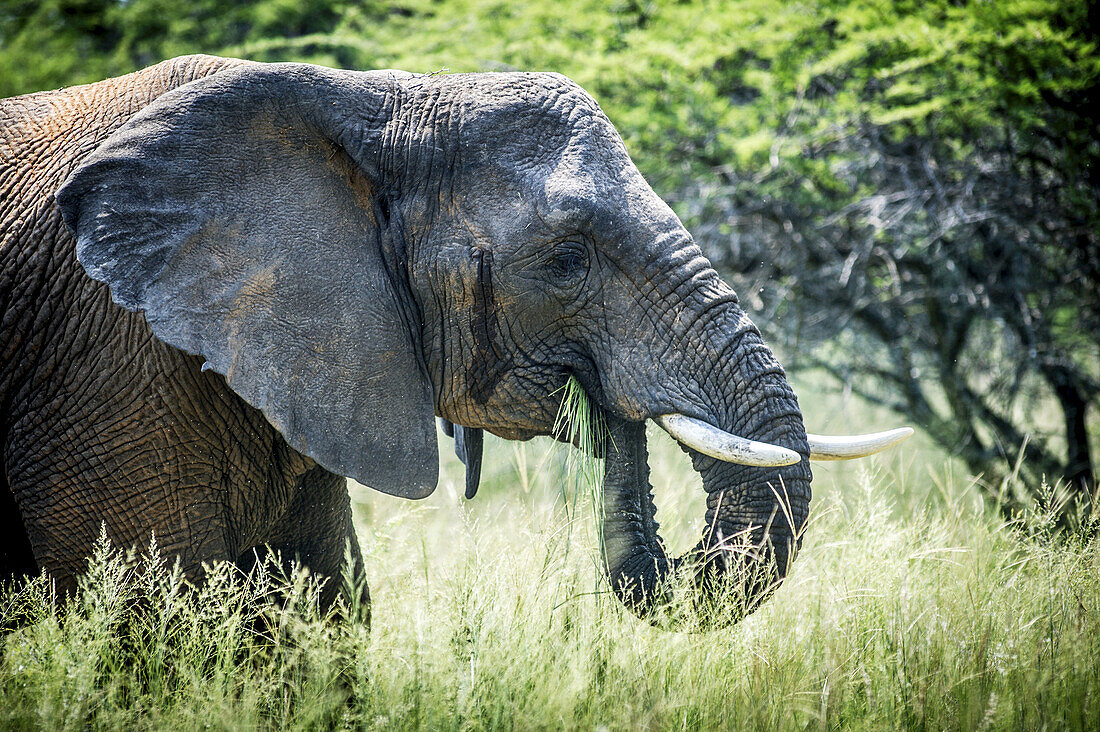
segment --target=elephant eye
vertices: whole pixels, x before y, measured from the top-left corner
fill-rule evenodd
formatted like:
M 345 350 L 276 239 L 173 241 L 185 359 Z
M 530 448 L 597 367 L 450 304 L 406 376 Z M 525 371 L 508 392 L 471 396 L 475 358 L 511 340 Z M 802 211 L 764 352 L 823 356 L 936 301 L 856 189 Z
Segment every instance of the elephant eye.
M 588 266 L 588 253 L 586 247 L 581 242 L 567 241 L 556 244 L 549 262 L 550 268 L 554 275 L 562 281 L 572 281 L 585 273 Z

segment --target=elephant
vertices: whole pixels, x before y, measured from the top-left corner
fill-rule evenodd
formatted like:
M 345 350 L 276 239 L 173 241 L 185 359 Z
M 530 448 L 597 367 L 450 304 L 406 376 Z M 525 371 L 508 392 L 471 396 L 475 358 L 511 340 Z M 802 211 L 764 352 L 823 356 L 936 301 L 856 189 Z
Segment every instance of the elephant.
M 71 590 L 101 529 L 116 546 L 155 542 L 197 582 L 206 563 L 222 559 L 247 568 L 264 546 L 298 558 L 316 574 L 338 577 L 349 548 L 357 574 L 363 572 L 345 477 L 391 495 L 417 500 L 433 493 L 438 477 L 437 417 L 454 436 L 467 468 L 467 495 L 476 491 L 483 430 L 513 441 L 553 434 L 562 386 L 572 377 L 582 386 L 607 430 L 603 500 L 604 564 L 610 585 L 626 606 L 647 618 L 662 603 L 666 578 L 688 566 L 703 598 L 718 585 L 706 579 L 749 577 L 748 612 L 783 579 L 799 545 L 811 498 L 809 457 L 852 457 L 892 444 L 906 430 L 847 439 L 807 436 L 795 394 L 760 333 L 669 206 L 645 182 L 608 117 L 579 85 L 554 73 L 415 74 L 398 71 L 346 71 L 299 63 L 262 63 L 200 55 L 181 57 L 107 81 L 7 99 L 1 105 L 0 303 L 1 573 L 7 577 L 44 571 Z M 704 534 L 688 557 L 666 557 L 654 518 L 644 427 L 653 419 L 680 441 L 708 492 Z

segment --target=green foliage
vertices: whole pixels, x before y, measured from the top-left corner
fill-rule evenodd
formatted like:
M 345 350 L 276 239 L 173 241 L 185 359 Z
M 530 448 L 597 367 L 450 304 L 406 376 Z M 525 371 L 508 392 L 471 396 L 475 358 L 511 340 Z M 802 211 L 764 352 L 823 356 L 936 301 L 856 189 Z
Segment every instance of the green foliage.
M 186 582 L 177 566 L 165 563 L 154 540 L 140 557 L 117 550 L 101 535 L 74 597 L 59 598 L 45 574 L 31 581 L 21 590 L 6 589 L 0 600 L 0 627 L 4 628 L 0 674 L 3 700 L 0 723 L 4 728 L 113 729 L 151 726 L 193 729 L 204 724 L 233 727 L 266 724 L 307 726 L 333 724 L 338 718 L 340 673 L 352 660 L 339 658 L 341 637 L 357 629 L 339 625 L 332 616 L 318 612 L 319 579 L 296 567 L 288 572 L 271 557 L 248 575 L 225 563 L 210 566 L 205 583 L 197 590 Z
M 180 3 L 157 0 L 6 0 L 0 7 L 0 93 L 4 96 L 123 73 L 181 53 L 207 52 L 270 60 L 304 60 L 359 68 L 394 67 L 421 72 L 507 69 L 556 70 L 573 77 L 595 95 L 619 127 L 643 169 L 662 193 L 727 165 L 748 170 L 800 164 L 805 147 L 822 144 L 859 120 L 871 120 L 901 135 L 935 118 L 941 134 L 1004 122 L 1006 115 L 1027 127 L 1051 99 L 1066 100 L 1096 82 L 1100 66 L 1094 42 L 1080 35 L 1087 11 L 1084 2 L 1039 3 L 1032 1 L 900 4 L 889 0 L 836 0 L 794 4 L 770 0 L 686 3 L 602 3 L 580 0 L 557 3 L 505 3 L 493 0 L 375 2 L 260 0 L 239 3 L 214 0 Z M 798 170 L 820 186 L 824 171 Z

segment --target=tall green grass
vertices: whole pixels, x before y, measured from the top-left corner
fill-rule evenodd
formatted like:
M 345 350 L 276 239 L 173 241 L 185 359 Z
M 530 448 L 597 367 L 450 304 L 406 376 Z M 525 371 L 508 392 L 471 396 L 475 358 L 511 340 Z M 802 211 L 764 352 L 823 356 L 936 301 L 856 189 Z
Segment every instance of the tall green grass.
M 652 628 L 622 609 L 600 584 L 592 495 L 577 486 L 567 447 L 488 440 L 482 490 L 475 501 L 463 501 L 462 465 L 448 457 L 438 493 L 424 502 L 403 501 L 352 486 L 374 603 L 372 627 L 326 615 L 316 608 L 317 579 L 302 571 L 278 572 L 273 564 L 247 578 L 226 566 L 213 567 L 207 584 L 192 590 L 153 547 L 130 555 L 100 541 L 77 597 L 59 602 L 44 577 L 0 597 L 0 728 L 346 728 L 357 729 L 588 728 L 757 729 L 761 728 L 958 729 L 1100 728 L 1100 572 L 1095 521 L 1071 536 L 1055 530 L 1051 511 L 1037 510 L 1013 524 L 1002 522 L 981 506 L 963 480 L 940 474 L 936 500 L 900 509 L 893 460 L 834 470 L 843 492 L 824 485 L 817 491 L 803 549 L 782 589 L 740 625 L 702 634 Z M 698 537 L 703 502 L 684 455 L 658 432 L 649 435 L 660 516 L 671 552 L 680 553 Z

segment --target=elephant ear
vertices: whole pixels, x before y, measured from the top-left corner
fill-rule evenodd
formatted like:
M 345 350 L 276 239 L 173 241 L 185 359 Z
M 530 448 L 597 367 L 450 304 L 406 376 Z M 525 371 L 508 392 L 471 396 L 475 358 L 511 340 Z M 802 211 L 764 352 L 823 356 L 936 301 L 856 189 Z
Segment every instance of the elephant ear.
M 401 78 L 398 72 L 342 72 L 300 64 L 271 64 L 224 72 L 183 86 L 159 98 L 106 139 L 69 178 L 56 195 L 65 220 L 77 239 L 77 257 L 90 276 L 109 285 L 115 303 L 144 314 L 155 335 L 166 343 L 204 358 L 246 402 L 261 410 L 289 444 L 329 469 L 392 495 L 421 499 L 434 491 L 438 472 L 433 396 L 420 353 L 418 315 L 402 274 L 399 226 L 390 220 L 395 184 L 386 174 L 389 115 Z

